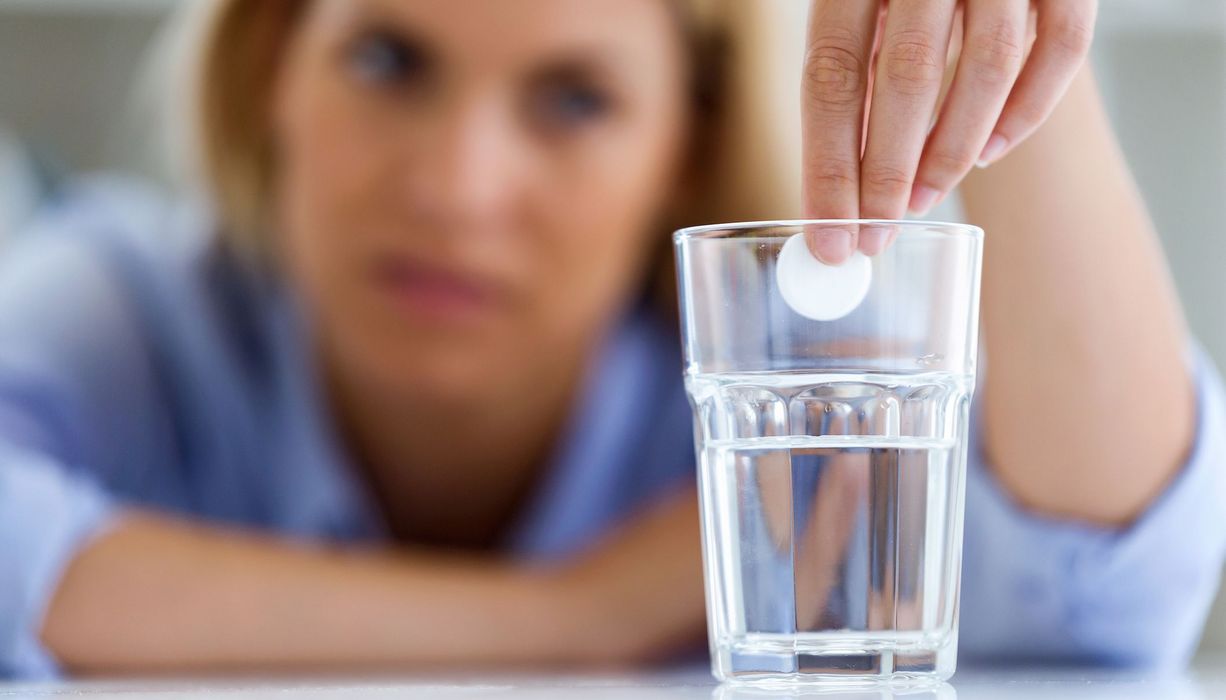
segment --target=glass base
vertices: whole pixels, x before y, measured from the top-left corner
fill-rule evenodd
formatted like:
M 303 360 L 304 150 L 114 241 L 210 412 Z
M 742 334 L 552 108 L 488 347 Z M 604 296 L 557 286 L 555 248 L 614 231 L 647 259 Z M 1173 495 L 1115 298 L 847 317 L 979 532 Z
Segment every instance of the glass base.
M 787 639 L 787 635 L 770 635 L 770 639 L 751 639 L 716 649 L 713 658 L 713 673 L 718 680 L 738 685 L 758 687 L 779 687 L 810 686 L 918 688 L 938 686 L 953 676 L 956 667 L 956 639 L 937 646 L 883 644 L 879 640 L 853 645 L 844 637 L 841 644 L 817 643 L 802 639 Z

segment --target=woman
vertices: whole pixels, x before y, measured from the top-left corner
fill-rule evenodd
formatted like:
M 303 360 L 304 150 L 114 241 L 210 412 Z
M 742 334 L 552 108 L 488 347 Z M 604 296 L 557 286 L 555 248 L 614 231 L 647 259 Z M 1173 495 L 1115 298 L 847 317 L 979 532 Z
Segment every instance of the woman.
M 780 191 L 769 177 L 733 184 L 705 177 L 733 169 L 714 125 L 757 123 L 733 99 L 737 75 L 713 36 L 744 23 L 748 5 L 651 0 L 520 0 L 514 3 L 429 0 L 217 0 L 203 44 L 200 139 L 213 200 L 205 213 L 127 218 L 105 197 L 82 193 L 7 257 L 0 287 L 0 662 L 9 675 L 312 665 L 624 662 L 657 658 L 700 638 L 703 615 L 688 408 L 681 392 L 674 323 L 646 290 L 671 221 L 777 216 L 784 203 L 735 196 Z M 978 160 L 994 163 L 962 188 L 969 217 L 991 231 L 983 293 L 988 357 L 970 467 L 962 637 L 966 655 L 1053 658 L 1169 666 L 1188 658 L 1216 584 L 1223 548 L 1221 394 L 1211 367 L 1191 347 L 1153 232 L 1101 110 L 1084 58 L 1095 5 L 1087 0 L 1037 3 L 1037 42 L 1027 45 L 1028 2 L 953 2 L 814 1 L 805 76 L 807 215 L 896 217 L 939 201 Z M 953 25 L 965 32 L 964 51 L 935 129 L 928 136 Z M 889 243 L 832 236 L 813 245 L 830 262 Z

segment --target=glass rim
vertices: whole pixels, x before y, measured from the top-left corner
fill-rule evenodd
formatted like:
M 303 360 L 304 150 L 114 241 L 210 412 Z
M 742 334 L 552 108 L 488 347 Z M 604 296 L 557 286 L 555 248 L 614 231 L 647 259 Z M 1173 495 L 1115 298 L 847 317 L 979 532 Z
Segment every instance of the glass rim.
M 709 224 L 687 227 L 677 230 L 673 235 L 674 242 L 679 244 L 687 241 L 706 239 L 717 239 L 722 237 L 710 234 L 729 233 L 780 228 L 802 228 L 808 226 L 891 226 L 903 229 L 944 229 L 943 235 L 981 239 L 985 236 L 982 228 L 970 224 L 936 221 L 892 219 L 796 219 L 794 220 L 770 220 Z M 775 238 L 778 236 L 760 236 L 760 238 Z M 754 237 L 746 236 L 741 239 Z

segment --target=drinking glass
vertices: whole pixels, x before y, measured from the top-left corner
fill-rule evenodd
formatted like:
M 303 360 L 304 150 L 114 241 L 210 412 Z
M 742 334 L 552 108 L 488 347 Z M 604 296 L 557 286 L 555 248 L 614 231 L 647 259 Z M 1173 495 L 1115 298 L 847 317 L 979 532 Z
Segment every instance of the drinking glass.
M 968 409 L 974 387 L 983 232 L 976 227 L 944 223 L 856 220 L 749 223 L 694 227 L 675 233 L 687 391 L 692 405 L 699 472 L 705 578 L 713 672 L 719 680 L 763 684 L 913 685 L 948 680 L 956 663 Z M 777 269 L 781 249 L 791 237 L 825 235 L 838 229 L 891 241 L 884 251 L 870 258 L 871 282 L 861 304 L 842 318 L 821 321 L 798 313 L 780 291 Z

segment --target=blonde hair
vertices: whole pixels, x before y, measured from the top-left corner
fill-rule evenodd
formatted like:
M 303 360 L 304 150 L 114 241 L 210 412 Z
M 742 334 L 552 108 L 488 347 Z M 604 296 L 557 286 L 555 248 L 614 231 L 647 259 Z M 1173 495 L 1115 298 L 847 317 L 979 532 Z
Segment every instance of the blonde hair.
M 667 0 L 676 4 L 695 41 L 700 78 L 713 89 L 714 109 L 702 114 L 701 168 L 695 168 L 691 201 L 682 204 L 666 223 L 676 225 L 791 217 L 799 211 L 799 87 L 805 0 Z M 195 166 L 208 191 L 226 239 L 240 249 L 261 250 L 271 223 L 271 193 L 275 175 L 267 100 L 281 53 L 305 0 L 209 0 L 182 22 L 194 37 L 196 50 L 191 122 L 196 150 Z

